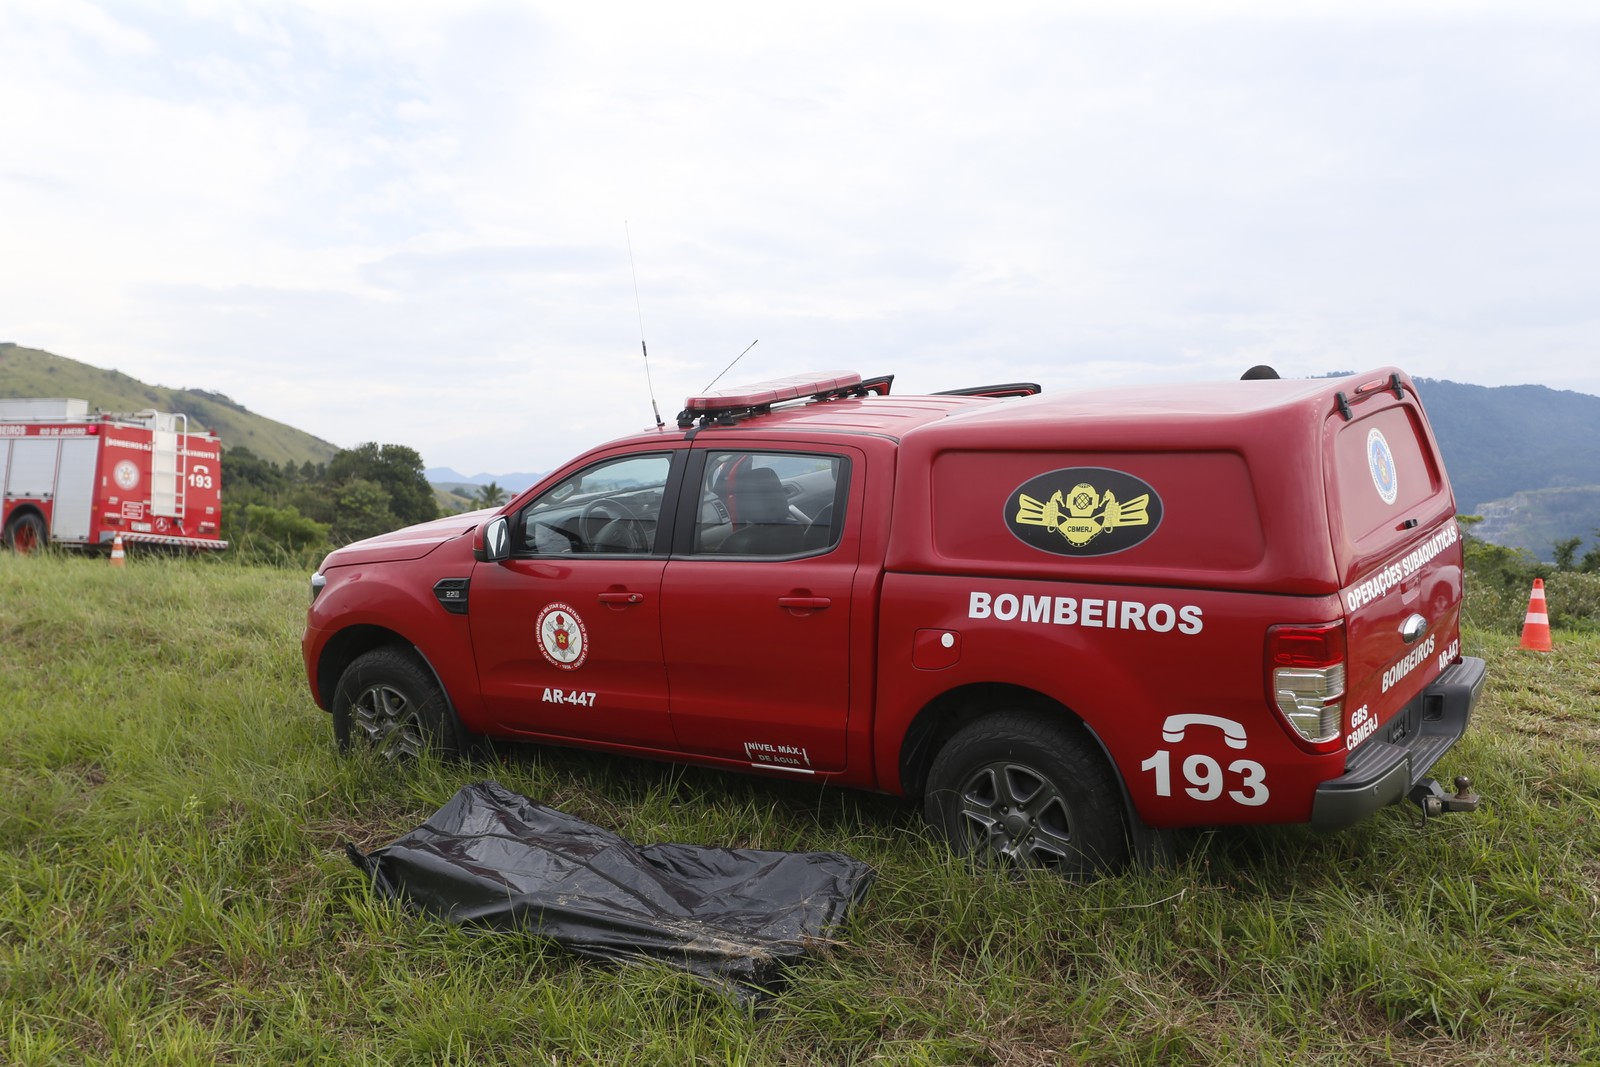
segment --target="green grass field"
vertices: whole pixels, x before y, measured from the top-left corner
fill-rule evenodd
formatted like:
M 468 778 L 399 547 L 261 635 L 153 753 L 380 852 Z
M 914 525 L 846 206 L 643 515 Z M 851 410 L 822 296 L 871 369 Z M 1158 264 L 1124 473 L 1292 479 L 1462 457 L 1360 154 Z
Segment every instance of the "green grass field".
M 1414 807 L 1394 807 L 1348 832 L 1323 837 L 1298 828 L 1184 834 L 1175 869 L 1135 871 L 1087 884 L 968 871 L 925 836 L 911 807 L 889 798 L 550 749 L 514 748 L 493 765 L 392 768 L 335 756 L 328 720 L 307 697 L 297 655 L 307 576 L 292 572 L 139 559 L 117 572 L 104 559 L 0 556 L 0 1062 L 8 1064 L 1122 1064 L 1473 1064 L 1600 1063 L 1600 636 L 1557 632 L 1554 655 L 1521 653 L 1513 633 L 1468 632 L 1466 649 L 1491 661 L 1490 689 L 1474 729 L 1438 770 L 1473 775 L 1486 808 L 1421 825 Z M 849 852 L 877 866 L 879 881 L 827 957 L 797 967 L 790 988 L 754 1012 L 667 970 L 604 968 L 515 935 L 473 936 L 377 902 L 341 851 L 346 840 L 370 850 L 414 826 L 464 783 L 487 777 L 635 839 Z

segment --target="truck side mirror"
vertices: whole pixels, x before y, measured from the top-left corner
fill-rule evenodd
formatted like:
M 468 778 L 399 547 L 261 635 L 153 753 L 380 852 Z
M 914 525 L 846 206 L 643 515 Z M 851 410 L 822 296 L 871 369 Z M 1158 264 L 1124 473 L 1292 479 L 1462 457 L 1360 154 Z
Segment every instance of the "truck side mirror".
M 478 562 L 502 562 L 510 556 L 509 519 L 503 516 L 499 516 L 480 526 L 474 531 L 473 556 Z

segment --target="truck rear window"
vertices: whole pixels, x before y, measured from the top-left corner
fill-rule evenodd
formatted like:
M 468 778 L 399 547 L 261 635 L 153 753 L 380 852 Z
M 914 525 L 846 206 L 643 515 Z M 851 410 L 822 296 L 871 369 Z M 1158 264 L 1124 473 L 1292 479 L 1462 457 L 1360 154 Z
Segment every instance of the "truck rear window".
M 1379 551 L 1410 536 L 1404 522 L 1442 491 L 1444 481 L 1415 408 L 1396 404 L 1346 422 L 1338 418 L 1328 480 L 1331 497 L 1358 555 Z

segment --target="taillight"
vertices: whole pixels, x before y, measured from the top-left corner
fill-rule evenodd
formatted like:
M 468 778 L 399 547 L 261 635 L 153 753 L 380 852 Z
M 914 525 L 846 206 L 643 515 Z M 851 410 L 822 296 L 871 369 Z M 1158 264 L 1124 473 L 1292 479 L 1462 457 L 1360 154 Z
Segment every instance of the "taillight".
M 1341 734 L 1344 709 L 1347 646 L 1344 623 L 1336 622 L 1316 625 L 1281 625 L 1268 628 L 1266 644 L 1267 685 L 1269 700 L 1299 736 L 1309 743 L 1320 745 L 1336 742 Z

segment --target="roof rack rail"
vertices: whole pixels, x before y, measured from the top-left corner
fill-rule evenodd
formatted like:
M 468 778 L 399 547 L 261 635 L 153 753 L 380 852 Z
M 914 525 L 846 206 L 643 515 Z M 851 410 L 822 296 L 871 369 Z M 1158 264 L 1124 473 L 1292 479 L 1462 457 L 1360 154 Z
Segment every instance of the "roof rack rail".
M 1038 383 L 1022 382 L 1009 383 L 969 387 L 939 391 L 930 395 L 953 396 L 988 397 L 1002 398 L 1007 397 L 1023 397 L 1036 395 L 1042 392 L 1042 387 Z
M 891 375 L 865 380 L 856 372 L 831 371 L 796 375 L 712 391 L 700 396 L 686 398 L 684 409 L 676 416 L 679 429 L 690 429 L 697 421 L 702 425 L 731 425 L 740 419 L 769 412 L 775 403 L 802 399 L 821 401 L 864 396 L 870 394 L 887 395 L 893 379 Z

